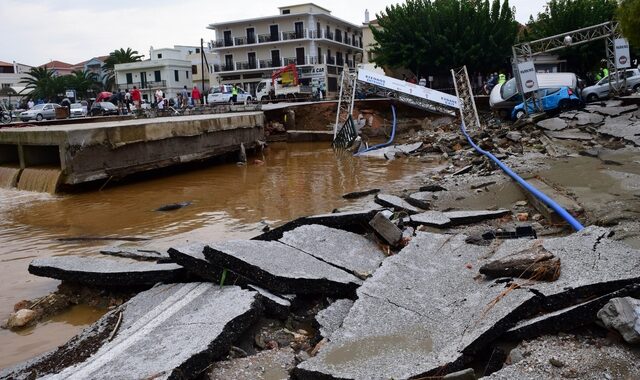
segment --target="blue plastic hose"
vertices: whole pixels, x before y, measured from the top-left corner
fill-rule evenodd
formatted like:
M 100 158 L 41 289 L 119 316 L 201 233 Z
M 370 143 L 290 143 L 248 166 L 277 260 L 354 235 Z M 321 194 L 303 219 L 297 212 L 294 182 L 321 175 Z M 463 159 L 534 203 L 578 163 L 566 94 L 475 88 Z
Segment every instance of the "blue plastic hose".
M 577 231 L 584 229 L 584 226 L 562 207 L 552 199 L 527 182 L 514 172 L 491 153 L 482 149 L 477 145 L 473 141 L 465 129 L 464 122 L 461 122 L 461 128 L 462 132 L 466 137 L 471 146 L 477 151 L 490 159 L 494 162 L 508 175 L 528 191 L 551 208 L 565 220 Z
M 396 130 L 396 113 L 395 106 L 391 104 L 392 113 L 393 117 L 392 126 L 392 132 L 389 140 L 385 143 L 378 144 L 365 149 L 354 154 L 354 156 L 356 156 L 363 153 L 375 150 L 385 147 L 389 145 L 394 141 Z

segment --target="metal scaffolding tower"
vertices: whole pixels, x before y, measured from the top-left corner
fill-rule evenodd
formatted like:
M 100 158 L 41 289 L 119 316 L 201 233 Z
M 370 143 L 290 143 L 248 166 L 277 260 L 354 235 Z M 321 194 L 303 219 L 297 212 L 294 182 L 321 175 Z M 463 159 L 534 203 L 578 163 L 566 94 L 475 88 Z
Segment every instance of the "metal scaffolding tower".
M 461 118 L 463 121 L 466 129 L 470 131 L 478 131 L 482 128 L 480 122 L 473 95 L 472 89 L 466 66 L 460 68 L 451 70 L 457 97 L 459 98 L 459 103 Z

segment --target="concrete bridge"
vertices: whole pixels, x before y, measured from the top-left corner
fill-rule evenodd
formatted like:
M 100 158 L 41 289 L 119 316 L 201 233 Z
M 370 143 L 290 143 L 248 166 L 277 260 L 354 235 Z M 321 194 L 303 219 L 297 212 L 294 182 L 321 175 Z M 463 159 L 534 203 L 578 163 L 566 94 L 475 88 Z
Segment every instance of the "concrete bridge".
M 76 124 L 70 124 L 0 129 L 0 169 L 12 168 L 11 178 L 5 178 L 5 187 L 16 186 L 25 172 L 31 168 L 59 169 L 60 173 L 56 186 L 70 186 L 112 178 L 119 178 L 144 171 L 213 158 L 238 150 L 242 142 L 247 149 L 255 147 L 257 140 L 264 139 L 264 115 L 262 111 L 143 119 L 124 120 Z

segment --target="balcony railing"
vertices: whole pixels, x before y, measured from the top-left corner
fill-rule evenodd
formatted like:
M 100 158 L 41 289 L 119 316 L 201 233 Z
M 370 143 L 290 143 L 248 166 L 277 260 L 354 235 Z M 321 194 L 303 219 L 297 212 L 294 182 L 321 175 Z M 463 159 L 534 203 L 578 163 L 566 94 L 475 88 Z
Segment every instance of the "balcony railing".
M 318 57 L 319 56 L 307 56 L 308 64 L 322 64 L 322 56 Z
M 298 64 L 297 61 L 298 60 L 294 57 L 286 57 L 282 59 L 285 66 L 291 64 Z
M 234 46 L 239 46 L 247 44 L 247 42 L 246 37 L 235 37 L 234 40 Z
M 233 46 L 233 39 L 230 38 L 226 39 L 226 37 L 223 41 L 223 46 L 226 47 Z
M 256 39 L 255 35 L 251 36 L 247 36 L 246 41 L 247 44 L 254 44 L 256 43 Z
M 343 66 L 344 64 L 344 60 L 341 58 L 337 58 L 336 61 L 336 65 L 339 66 Z
M 306 30 L 302 30 L 304 31 L 288 31 L 282 32 L 282 40 L 288 40 L 301 39 L 306 38 Z
M 280 40 L 279 35 L 275 35 L 273 36 L 270 34 L 260 34 L 262 35 L 258 35 L 258 42 L 261 43 L 278 41 Z
M 335 59 L 336 58 L 328 56 L 330 57 L 326 57 L 326 60 L 327 64 L 334 65 L 335 65 Z
M 352 45 L 352 40 L 350 38 L 346 37 L 344 41 L 344 43 L 348 45 Z
M 234 71 L 234 66 L 233 64 L 229 65 L 226 65 L 214 64 L 214 72 L 221 72 Z
M 122 89 L 130 89 L 134 86 L 141 90 L 146 89 L 161 89 L 166 88 L 166 83 L 165 79 L 160 81 L 148 81 L 142 82 L 122 83 L 118 83 L 117 86 Z
M 253 61 L 242 61 L 234 62 L 232 65 L 214 64 L 214 72 L 222 72 L 248 70 L 259 69 L 266 69 L 279 68 L 293 63 L 299 66 L 306 65 L 313 65 L 326 63 L 328 66 L 328 73 L 336 73 L 336 70 L 341 70 L 344 64 L 351 68 L 355 68 L 355 61 L 352 59 L 346 59 L 343 57 L 321 55 L 321 56 L 314 55 L 312 56 L 304 56 L 301 61 L 298 57 L 284 57 L 275 62 L 270 59 L 257 60 Z

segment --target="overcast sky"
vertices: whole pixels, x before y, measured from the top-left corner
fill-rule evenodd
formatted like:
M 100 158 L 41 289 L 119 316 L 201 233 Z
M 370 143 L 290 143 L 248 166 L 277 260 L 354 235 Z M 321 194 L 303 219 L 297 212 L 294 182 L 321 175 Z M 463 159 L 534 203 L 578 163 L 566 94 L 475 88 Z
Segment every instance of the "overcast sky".
M 211 23 L 266 16 L 278 14 L 278 7 L 307 2 L 303 0 L 278 0 L 274 1 L 256 0 L 112 0 L 83 1 L 71 0 L 0 0 L 0 61 L 15 61 L 30 65 L 38 65 L 54 60 L 75 64 L 96 56 L 105 55 L 116 49 L 129 47 L 148 57 L 149 47 L 159 48 L 177 45 L 199 45 L 200 37 L 207 41 L 213 39 L 213 32 L 205 27 Z M 402 2 L 395 0 L 315 0 L 316 4 L 330 10 L 334 16 L 356 24 L 364 22 L 364 10 L 368 9 L 372 18 L 387 6 Z M 516 19 L 524 24 L 531 15 L 542 11 L 546 0 L 510 0 L 510 5 L 516 7 Z

